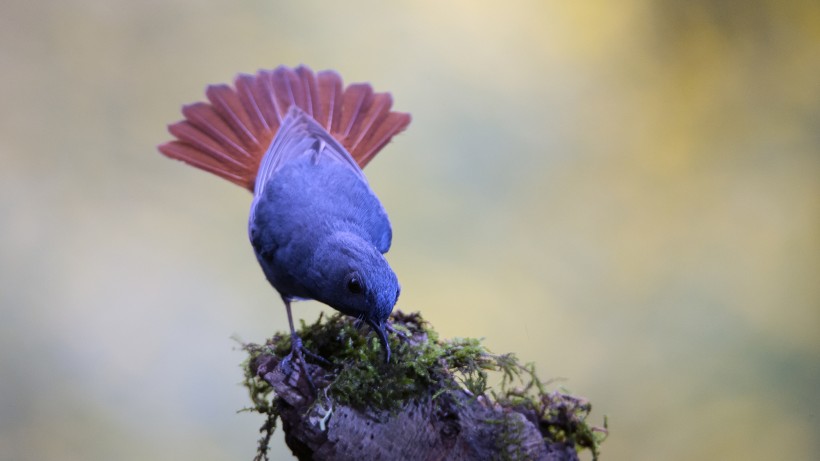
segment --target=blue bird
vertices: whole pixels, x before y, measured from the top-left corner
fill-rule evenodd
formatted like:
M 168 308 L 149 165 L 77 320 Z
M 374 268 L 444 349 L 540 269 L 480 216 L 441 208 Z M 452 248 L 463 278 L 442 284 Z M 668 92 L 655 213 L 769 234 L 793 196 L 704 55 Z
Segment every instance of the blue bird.
M 227 85 L 210 85 L 205 91 L 210 103 L 196 103 L 182 107 L 185 120 L 169 125 L 169 132 L 178 139 L 159 146 L 161 153 L 229 180 L 253 191 L 248 228 L 253 249 L 267 279 L 279 293 L 286 307 L 292 341 L 292 354 L 302 361 L 302 344 L 294 329 L 291 308 L 292 300 L 313 299 L 366 323 L 377 333 L 388 362 L 390 351 L 387 335 L 388 318 L 401 292 L 398 279 L 383 255 L 391 247 L 392 233 L 387 215 L 361 170 L 392 137 L 405 129 L 411 120 L 409 114 L 390 111 L 392 99 L 389 93 L 374 93 L 369 84 L 354 84 L 344 88 L 340 76 L 332 71 L 314 73 L 304 65 L 293 69 L 281 66 L 272 71 L 263 70 L 254 75 L 238 75 L 233 88 Z

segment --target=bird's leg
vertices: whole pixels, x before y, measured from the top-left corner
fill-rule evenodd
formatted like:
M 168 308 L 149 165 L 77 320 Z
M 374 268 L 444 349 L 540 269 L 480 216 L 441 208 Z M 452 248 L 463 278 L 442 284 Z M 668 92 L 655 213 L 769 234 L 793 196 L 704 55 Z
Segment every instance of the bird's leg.
M 294 357 L 299 364 L 306 379 L 313 393 L 317 394 L 317 389 L 307 368 L 307 364 L 303 355 L 307 355 L 316 360 L 325 364 L 329 365 L 328 361 L 322 357 L 309 351 L 304 347 L 301 339 L 296 332 L 293 321 L 291 309 L 291 299 L 283 297 L 287 312 L 291 337 L 291 353 L 283 359 L 283 368 L 288 368 Z
M 298 347 L 300 356 L 303 354 L 308 356 L 316 361 L 321 363 L 324 365 L 330 365 L 331 363 L 327 360 L 319 355 L 312 352 L 304 347 L 299 336 L 297 334 L 293 322 L 290 304 L 290 300 L 283 298 L 285 303 L 288 316 L 292 345 L 292 351 Z
M 283 297 L 288 317 L 291 339 L 291 352 L 283 360 L 283 369 L 287 370 L 290 366 L 291 361 L 295 358 L 301 368 L 302 373 L 305 377 L 313 394 L 316 395 L 317 393 L 316 387 L 311 377 L 305 360 L 302 352 L 304 349 L 301 339 L 296 332 L 293 322 L 291 308 L 291 299 Z

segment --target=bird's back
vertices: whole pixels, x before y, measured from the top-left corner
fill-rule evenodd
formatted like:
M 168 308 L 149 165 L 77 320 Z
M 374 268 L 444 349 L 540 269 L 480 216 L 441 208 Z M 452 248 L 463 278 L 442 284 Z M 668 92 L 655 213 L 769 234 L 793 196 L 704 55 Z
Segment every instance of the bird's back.
M 288 234 L 295 237 L 341 231 L 354 232 L 384 253 L 389 249 L 392 233 L 387 215 L 379 201 L 368 185 L 342 165 L 327 161 L 316 163 L 305 157 L 288 165 L 271 177 L 263 193 L 256 202 L 249 226 L 255 227 L 265 226 L 276 230 L 275 234 Z
M 315 252 L 322 242 L 339 233 L 352 234 L 383 253 L 388 251 L 391 243 L 392 233 L 387 214 L 350 155 L 321 127 L 299 109 L 292 108 L 262 162 L 257 180 L 249 221 L 249 232 L 252 243 L 268 278 L 280 292 L 297 297 L 310 297 L 299 283 L 305 279 Z

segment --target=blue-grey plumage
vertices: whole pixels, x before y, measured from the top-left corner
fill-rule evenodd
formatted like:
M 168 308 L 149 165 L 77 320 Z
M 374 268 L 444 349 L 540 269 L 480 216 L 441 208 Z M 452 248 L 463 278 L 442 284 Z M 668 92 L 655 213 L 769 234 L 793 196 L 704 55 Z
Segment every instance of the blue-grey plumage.
M 396 276 L 383 255 L 390 247 L 392 234 L 387 214 L 368 184 L 360 168 L 346 150 L 322 127 L 300 109 L 292 106 L 263 159 L 256 180 L 255 192 L 249 220 L 249 235 L 257 257 L 267 278 L 285 300 L 290 320 L 290 301 L 296 299 L 314 299 L 366 322 L 378 333 L 388 361 L 390 352 L 385 331 L 387 319 L 399 296 L 399 284 Z
M 389 361 L 390 354 L 386 333 L 387 319 L 398 297 L 399 286 L 395 275 L 382 255 L 390 248 L 391 230 L 387 216 L 361 170 L 397 134 L 406 128 L 411 120 L 410 114 L 391 110 L 392 96 L 388 93 L 376 93 L 367 83 L 356 83 L 345 86 L 339 74 L 331 70 L 315 73 L 305 65 L 291 69 L 285 66 L 259 71 L 254 75 L 239 74 L 232 85 L 209 85 L 206 90 L 207 101 L 182 106 L 183 119 L 168 126 L 169 131 L 176 139 L 158 146 L 163 154 L 209 172 L 250 190 L 254 195 L 249 224 L 249 233 L 258 259 L 267 277 L 285 301 L 292 338 L 292 350 L 298 361 L 303 359 L 301 343 L 293 327 L 291 301 L 300 298 L 315 299 L 368 323 L 378 333 Z

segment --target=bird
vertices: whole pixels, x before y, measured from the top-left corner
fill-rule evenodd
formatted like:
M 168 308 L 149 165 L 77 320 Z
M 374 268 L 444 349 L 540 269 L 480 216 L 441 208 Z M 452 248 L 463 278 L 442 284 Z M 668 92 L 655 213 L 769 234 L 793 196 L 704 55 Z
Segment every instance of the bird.
M 410 124 L 411 115 L 391 110 L 393 102 L 390 92 L 376 93 L 368 83 L 343 84 L 341 76 L 333 70 L 314 72 L 304 64 L 294 68 L 284 66 L 236 76 L 232 86 L 225 84 L 208 85 L 205 92 L 208 102 L 198 102 L 182 106 L 183 120 L 168 125 L 168 131 L 175 139 L 158 146 L 160 153 L 230 181 L 253 192 L 248 223 L 249 240 L 265 276 L 284 302 L 290 327 L 291 349 L 288 360 L 294 357 L 304 365 L 303 345 L 293 325 L 292 302 L 311 298 L 370 326 L 377 335 L 387 363 L 391 354 L 387 333 L 390 328 L 388 319 L 401 293 L 398 279 L 384 255 L 391 248 L 392 230 L 388 217 L 362 170 L 387 143 Z

